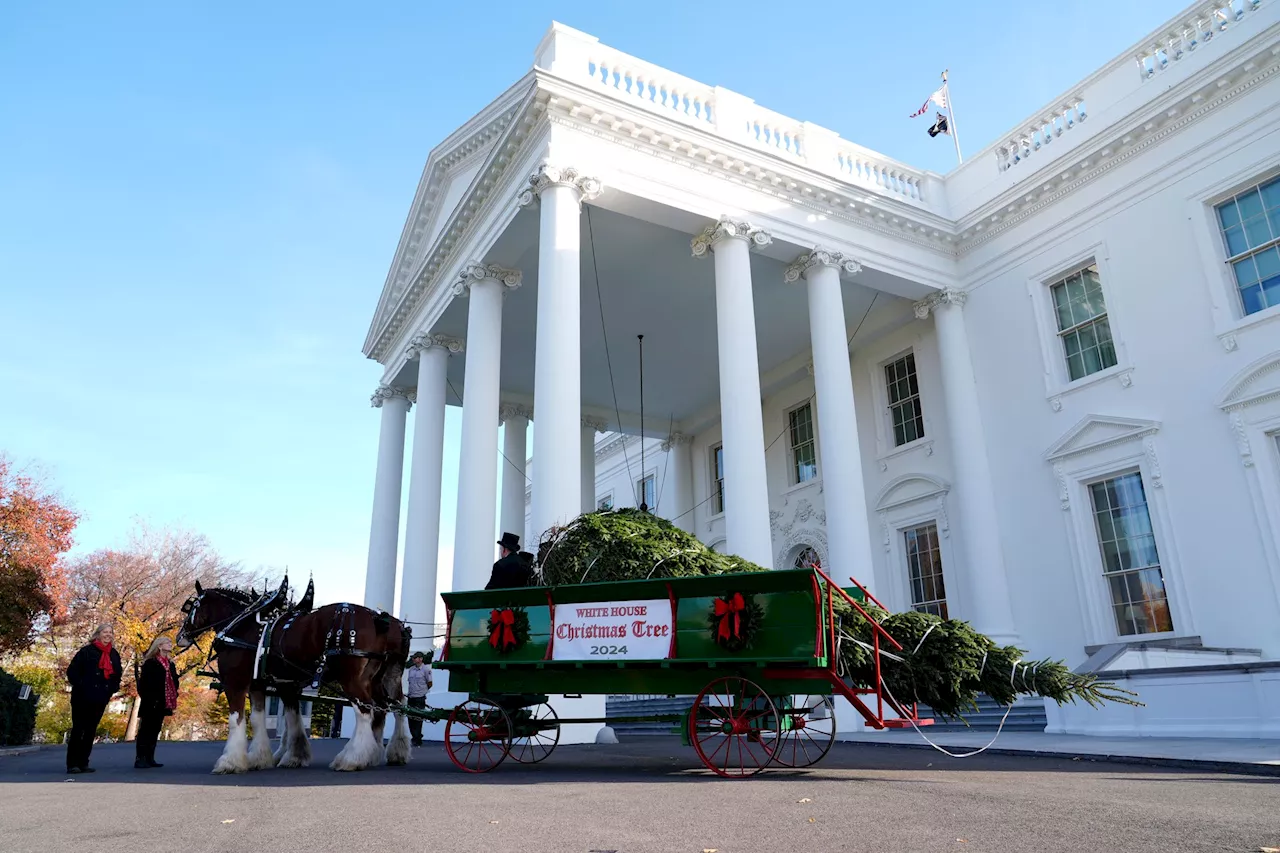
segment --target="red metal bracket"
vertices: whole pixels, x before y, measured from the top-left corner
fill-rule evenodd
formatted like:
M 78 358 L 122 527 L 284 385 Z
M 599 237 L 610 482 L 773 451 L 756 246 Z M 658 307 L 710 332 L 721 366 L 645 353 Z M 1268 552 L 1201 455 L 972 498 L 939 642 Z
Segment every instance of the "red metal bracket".
M 668 656 L 670 660 L 676 658 L 676 647 L 677 633 L 676 629 L 677 617 L 677 603 L 672 586 L 668 581 L 666 587 L 671 609 L 671 637 Z
M 555 604 L 550 590 L 548 588 L 546 595 L 549 611 L 549 634 L 547 648 L 544 657 L 544 661 L 551 660 L 552 656 L 555 637 Z

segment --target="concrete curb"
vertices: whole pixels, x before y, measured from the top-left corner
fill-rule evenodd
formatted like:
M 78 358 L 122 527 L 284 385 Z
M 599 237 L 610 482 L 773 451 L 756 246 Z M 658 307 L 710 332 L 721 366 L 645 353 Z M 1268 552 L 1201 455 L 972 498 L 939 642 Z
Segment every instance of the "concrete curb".
M 1259 763 L 1143 756 L 1119 754 L 1087 753 L 990 747 L 982 754 L 1046 758 L 1166 767 L 1226 773 L 1280 777 L 1280 765 Z M 934 751 L 928 743 L 879 743 L 871 741 L 837 741 L 837 743 L 884 748 L 920 749 Z M 939 744 L 953 750 L 968 750 L 972 747 L 953 745 Z
M 41 745 L 28 745 L 30 746 L 10 747 L 0 747 L 0 757 L 14 756 L 27 754 L 39 751 L 44 747 Z

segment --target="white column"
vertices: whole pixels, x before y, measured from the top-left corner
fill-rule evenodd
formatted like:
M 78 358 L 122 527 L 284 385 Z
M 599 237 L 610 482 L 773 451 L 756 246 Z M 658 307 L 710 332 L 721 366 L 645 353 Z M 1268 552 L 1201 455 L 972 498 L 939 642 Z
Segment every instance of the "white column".
M 984 431 L 962 308 L 968 296 L 963 292 L 946 288 L 915 304 L 915 315 L 922 319 L 932 313 L 934 317 L 955 476 L 956 505 L 961 513 L 963 568 L 969 579 L 972 619 L 975 628 L 1003 644 L 1017 643 L 1018 638 L 1010 602 Z
M 456 295 L 469 295 L 466 356 L 464 380 L 452 589 L 456 591 L 482 589 L 488 580 L 496 552 L 495 519 L 497 500 L 497 438 L 499 410 L 502 303 L 505 291 L 520 285 L 521 273 L 491 264 L 474 263 L 467 266 L 454 288 Z
M 540 215 L 534 405 L 539 417 L 534 437 L 534 455 L 538 462 L 538 476 L 532 481 L 532 524 L 539 535 L 554 526 L 563 525 L 579 514 L 582 506 L 581 409 L 580 274 L 580 204 L 600 193 L 599 181 L 580 175 L 576 169 L 544 165 L 531 177 L 519 200 L 523 206 L 540 199 Z
M 394 606 L 397 549 L 399 534 L 399 516 L 407 413 L 411 404 L 412 393 L 388 386 L 380 386 L 371 397 L 371 405 L 382 410 L 364 599 L 365 606 L 393 613 Z
M 661 445 L 662 450 L 669 454 L 667 463 L 668 483 L 663 485 L 663 494 L 659 499 L 661 503 L 662 515 L 687 532 L 694 532 L 693 493 L 693 481 L 691 455 L 691 437 L 680 433 L 672 433 Z
M 463 351 L 462 341 L 441 335 L 422 334 L 415 337 L 410 347 L 410 357 L 418 360 L 417 408 L 413 441 L 399 612 L 402 619 L 412 622 L 434 623 L 436 610 L 444 432 L 447 382 L 446 373 L 449 355 Z M 413 650 L 430 650 L 432 643 L 429 628 L 414 626 Z
M 825 569 L 838 583 L 845 584 L 851 576 L 875 589 L 874 566 L 848 346 L 848 339 L 840 281 L 841 273 L 854 275 L 862 269 L 857 262 L 839 253 L 817 248 L 800 256 L 785 272 L 784 279 L 791 283 L 803 276 L 807 283 L 819 443 L 829 552 Z
M 581 436 L 581 497 L 582 513 L 596 511 L 596 477 L 595 452 L 596 434 L 606 432 L 607 424 L 604 420 L 584 415 L 581 420 L 582 425 Z
M 525 497 L 527 478 L 526 466 L 527 454 L 527 428 L 533 413 L 525 405 L 501 404 L 499 417 L 504 426 L 503 451 L 504 459 L 500 460 L 502 489 L 501 496 L 501 530 L 514 533 L 521 537 L 526 550 L 536 551 L 535 543 L 524 542 L 525 532 Z
M 744 222 L 722 219 L 692 240 L 693 256 L 704 257 L 709 250 L 714 253 L 721 417 L 724 447 L 726 503 L 726 551 L 768 568 L 773 566 L 755 319 L 749 253 L 751 248 L 769 245 L 771 235 Z

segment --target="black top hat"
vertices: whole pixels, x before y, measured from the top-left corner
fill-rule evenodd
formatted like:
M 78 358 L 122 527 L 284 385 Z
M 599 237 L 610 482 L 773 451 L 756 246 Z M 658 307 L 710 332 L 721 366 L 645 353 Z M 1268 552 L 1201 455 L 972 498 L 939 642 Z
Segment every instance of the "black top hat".
M 509 551 L 518 552 L 520 549 L 519 536 L 509 532 L 504 532 L 501 539 L 496 543 Z

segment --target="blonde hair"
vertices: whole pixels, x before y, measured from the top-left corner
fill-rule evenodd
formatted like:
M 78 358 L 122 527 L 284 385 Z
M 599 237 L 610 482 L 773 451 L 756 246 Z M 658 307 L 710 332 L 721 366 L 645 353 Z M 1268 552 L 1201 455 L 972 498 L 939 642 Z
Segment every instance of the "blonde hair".
M 159 635 L 152 643 L 143 658 L 143 663 L 157 656 L 160 647 L 163 642 L 168 641 L 172 644 L 168 637 L 164 635 Z
M 110 629 L 114 634 L 114 627 L 112 623 L 102 623 L 98 625 L 90 639 L 90 642 L 97 642 L 105 629 Z

